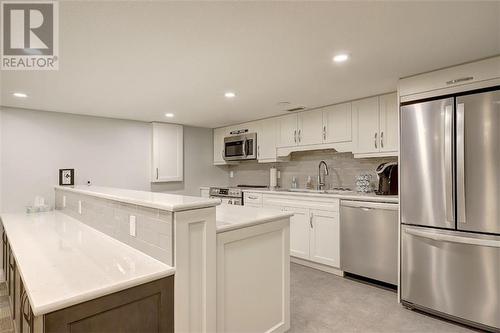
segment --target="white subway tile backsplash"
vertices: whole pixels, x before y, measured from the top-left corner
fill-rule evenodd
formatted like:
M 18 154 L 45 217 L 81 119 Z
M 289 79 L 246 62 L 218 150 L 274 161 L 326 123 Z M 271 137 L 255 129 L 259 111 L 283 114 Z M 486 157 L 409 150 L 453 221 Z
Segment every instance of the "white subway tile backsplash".
M 292 154 L 290 161 L 275 164 L 280 171 L 281 177 L 279 183 L 281 187 L 288 188 L 291 186 L 292 178 L 297 177 L 299 183 L 299 187 L 303 188 L 306 184 L 307 177 L 311 176 L 314 185 L 317 185 L 318 165 L 322 159 L 327 163 L 330 172 L 326 179 L 327 187 L 348 187 L 355 190 L 355 180 L 356 176 L 362 173 L 372 174 L 373 184 L 371 185 L 375 188 L 378 184 L 375 171 L 378 165 L 385 162 L 393 161 L 397 161 L 397 157 L 354 159 L 353 154 L 349 153 L 338 153 L 326 150 L 324 151 L 300 152 Z M 230 165 L 229 170 L 234 171 L 234 177 L 229 179 L 230 186 L 235 186 L 239 184 L 264 185 L 269 185 L 269 170 L 272 164 L 262 164 L 250 162 L 246 162 L 231 166 Z
M 76 194 L 62 190 L 56 190 L 56 209 L 60 210 L 72 217 L 153 257 L 168 264 L 172 264 L 172 239 L 173 235 L 172 230 L 172 213 L 151 208 L 142 207 L 84 195 Z M 130 216 L 135 216 L 136 232 L 136 237 L 130 235 Z M 62 196 L 66 195 L 66 207 L 62 207 Z M 81 201 L 81 214 L 78 213 L 78 202 Z

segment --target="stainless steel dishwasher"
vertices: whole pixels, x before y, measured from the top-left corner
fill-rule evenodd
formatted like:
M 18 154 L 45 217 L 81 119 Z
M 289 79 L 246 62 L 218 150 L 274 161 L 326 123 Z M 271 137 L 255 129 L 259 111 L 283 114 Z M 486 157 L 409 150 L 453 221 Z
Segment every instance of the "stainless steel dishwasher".
M 398 203 L 381 203 L 341 200 L 340 222 L 341 236 L 340 242 L 341 246 L 341 269 L 346 272 L 373 279 L 395 285 L 397 284 L 398 233 Z

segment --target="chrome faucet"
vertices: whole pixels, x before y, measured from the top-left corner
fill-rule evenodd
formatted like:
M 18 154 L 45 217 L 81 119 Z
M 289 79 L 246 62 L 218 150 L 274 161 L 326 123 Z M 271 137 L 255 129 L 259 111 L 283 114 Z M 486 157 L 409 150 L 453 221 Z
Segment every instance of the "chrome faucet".
M 321 169 L 322 165 L 324 165 L 325 169 L 325 176 L 329 174 L 328 166 L 327 166 L 326 162 L 322 160 L 323 161 L 320 161 L 318 168 L 318 182 L 317 189 L 320 190 L 324 190 L 325 186 L 325 180 L 323 176 L 322 178 Z

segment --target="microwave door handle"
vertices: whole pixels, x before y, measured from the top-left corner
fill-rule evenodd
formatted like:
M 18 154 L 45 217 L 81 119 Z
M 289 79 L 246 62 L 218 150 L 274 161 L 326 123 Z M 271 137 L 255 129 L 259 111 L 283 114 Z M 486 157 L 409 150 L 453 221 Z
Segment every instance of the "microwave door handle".
M 243 153 L 245 159 L 247 156 L 247 140 L 246 137 L 243 141 Z

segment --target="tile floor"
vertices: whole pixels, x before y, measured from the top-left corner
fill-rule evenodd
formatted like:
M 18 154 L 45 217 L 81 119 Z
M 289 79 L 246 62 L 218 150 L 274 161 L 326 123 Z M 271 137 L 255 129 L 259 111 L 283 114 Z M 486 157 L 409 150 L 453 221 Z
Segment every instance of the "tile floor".
M 418 333 L 429 332 L 456 332 L 465 333 L 474 331 L 462 326 L 403 308 L 397 301 L 397 296 L 395 292 L 378 287 L 326 273 L 296 264 L 291 264 L 291 328 L 289 333 L 374 332 L 394 333 L 399 332 L 413 332 Z M 12 321 L 10 315 L 6 284 L 0 282 L 0 333 L 14 333 Z
M 396 292 L 353 280 L 340 277 L 292 263 L 291 268 L 291 326 L 290 333 L 357 332 L 382 332 L 386 333 L 399 332 L 476 332 L 468 328 L 417 312 L 408 310 L 401 306 L 397 301 L 397 296 Z

